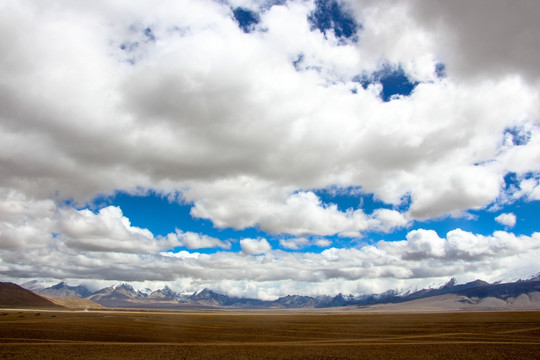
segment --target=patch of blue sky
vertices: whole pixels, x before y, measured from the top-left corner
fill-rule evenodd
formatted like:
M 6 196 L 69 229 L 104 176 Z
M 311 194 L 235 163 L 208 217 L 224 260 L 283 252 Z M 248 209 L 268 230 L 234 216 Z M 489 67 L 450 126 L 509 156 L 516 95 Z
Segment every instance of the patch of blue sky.
M 320 199 L 323 204 L 327 206 L 333 204 L 335 204 L 339 210 L 343 212 L 351 209 L 353 210 L 362 209 L 365 213 L 370 214 L 375 210 L 381 208 L 392 208 L 392 205 L 383 202 L 375 199 L 373 194 L 364 193 L 360 187 L 348 187 L 344 188 L 332 187 L 312 190 Z
M 515 127 L 507 128 L 504 133 L 505 137 L 505 138 L 511 141 L 513 145 L 518 146 L 527 145 L 530 140 L 532 135 L 531 132 L 519 126 L 513 126 Z
M 401 67 L 395 68 L 386 65 L 382 69 L 377 71 L 370 75 L 365 74 L 357 76 L 352 80 L 361 84 L 365 90 L 369 85 L 378 83 L 382 85 L 381 98 L 384 102 L 388 102 L 392 100 L 394 96 L 409 96 L 419 83 L 410 81 Z
M 316 246 L 316 239 L 326 239 L 331 241 L 331 247 L 346 248 L 378 243 L 379 240 L 394 241 L 405 240 L 408 232 L 418 229 L 435 230 L 439 236 L 444 238 L 452 230 L 459 229 L 473 233 L 488 236 L 497 230 L 508 231 L 517 235 L 530 235 L 536 231 L 540 215 L 540 201 L 529 201 L 523 198 L 497 206 L 490 206 L 477 210 L 469 210 L 464 216 L 456 217 L 446 216 L 434 219 L 413 221 L 405 227 L 394 229 L 388 233 L 377 231 L 364 232 L 360 238 L 342 237 L 338 235 L 326 236 L 309 235 L 305 236 L 310 241 L 307 245 L 294 250 L 279 245 L 279 240 L 294 238 L 294 236 L 283 234 L 269 234 L 255 227 L 238 230 L 230 228 L 219 229 L 210 220 L 191 217 L 190 212 L 193 204 L 170 200 L 164 195 L 150 191 L 139 194 L 132 194 L 124 192 L 118 192 L 111 196 L 96 197 L 89 206 L 96 212 L 103 207 L 111 205 L 121 207 L 124 216 L 131 220 L 131 225 L 150 230 L 156 236 L 164 236 L 179 229 L 184 232 L 192 232 L 231 241 L 231 251 L 241 251 L 239 240 L 246 238 L 266 238 L 274 249 L 319 253 L 328 247 Z M 311 189 L 319 198 L 324 206 L 336 205 L 339 211 L 362 209 L 368 215 L 381 208 L 392 208 L 405 213 L 411 202 L 407 197 L 399 207 L 379 201 L 371 194 L 363 192 L 360 187 L 330 187 L 323 189 Z M 506 191 L 511 193 L 517 189 L 522 176 L 511 173 L 505 177 Z M 494 218 L 503 213 L 512 213 L 516 215 L 516 224 L 512 228 L 499 223 Z M 171 250 L 177 252 L 182 250 L 206 253 L 212 253 L 225 250 L 220 248 L 192 249 L 180 247 Z M 66 205 L 74 205 L 67 200 Z
M 447 74 L 446 73 L 446 65 L 443 63 L 437 63 L 435 66 L 435 75 L 440 79 L 446 78 Z
M 520 180 L 517 174 L 513 172 L 508 172 L 504 177 L 504 184 L 505 190 L 507 193 L 516 191 L 519 187 L 519 184 Z
M 258 24 L 260 20 L 259 15 L 255 12 L 246 8 L 238 7 L 233 10 L 233 15 L 240 28 L 243 32 L 248 33 L 252 32 L 257 24 Z
M 538 223 L 540 211 L 540 201 L 527 201 L 524 199 L 520 199 L 510 204 L 507 204 L 503 207 L 495 211 L 487 209 L 475 210 L 470 210 L 471 217 L 449 218 L 436 219 L 422 222 L 418 222 L 415 226 L 434 229 L 441 236 L 445 236 L 446 233 L 457 228 L 477 234 L 486 235 L 491 235 L 495 231 L 507 231 L 519 235 L 530 235 L 537 230 L 536 224 Z M 512 227 L 506 226 L 497 222 L 494 218 L 503 213 L 513 213 L 516 217 L 516 224 Z
M 341 3 L 335 0 L 315 0 L 316 9 L 307 17 L 313 29 L 319 29 L 322 33 L 326 35 L 328 31 L 332 31 L 337 39 L 346 40 L 358 41 L 358 30 L 362 28 L 356 21 L 353 15 L 348 12 Z
M 505 198 L 506 202 L 512 201 L 512 199 L 520 195 L 516 195 L 521 191 L 521 182 L 529 180 L 533 180 L 538 183 L 540 180 L 540 172 L 527 172 L 519 174 L 514 172 L 509 172 L 504 177 L 505 186 L 504 184 Z
M 373 244 L 381 240 L 388 241 L 398 241 L 405 240 L 408 233 L 414 230 L 420 229 L 431 230 L 435 231 L 440 238 L 445 238 L 450 231 L 458 229 L 479 235 L 490 236 L 496 231 L 507 231 L 517 236 L 522 235 L 529 236 L 538 231 L 537 226 L 540 216 L 540 201 L 526 201 L 521 199 L 495 211 L 486 209 L 476 210 L 469 210 L 466 215 L 459 217 L 453 217 L 447 216 L 423 221 L 419 220 L 412 222 L 409 226 L 397 229 L 389 233 L 377 232 L 368 232 L 364 234 L 364 239 L 366 243 Z M 494 218 L 503 213 L 513 213 L 516 217 L 516 222 L 515 226 L 511 227 L 506 226 L 497 222 Z
M 266 233 L 262 232 L 255 228 L 251 228 L 240 230 L 229 228 L 222 229 L 216 228 L 210 220 L 195 218 L 191 216 L 190 212 L 192 204 L 175 201 L 170 201 L 163 195 L 151 191 L 140 195 L 136 195 L 123 192 L 117 192 L 113 196 L 103 197 L 99 197 L 93 200 L 93 206 L 96 211 L 106 206 L 116 206 L 121 208 L 124 216 L 130 220 L 132 226 L 149 229 L 155 236 L 165 236 L 170 233 L 174 233 L 178 229 L 184 232 L 192 232 L 207 235 L 222 240 L 239 240 L 243 238 L 250 238 L 265 237 Z M 174 250 L 177 251 L 184 250 L 195 251 L 205 253 L 210 253 L 223 250 L 221 249 L 189 249 L 181 247 Z M 239 252 L 240 248 L 237 242 L 233 241 L 231 250 Z
M 528 199 L 526 195 L 520 197 L 516 199 L 514 196 L 520 189 L 520 183 L 525 180 L 529 180 L 533 179 L 537 181 L 540 180 L 540 174 L 531 172 L 520 174 L 510 172 L 504 177 L 505 183 L 505 193 L 508 194 L 508 199 L 502 204 L 494 207 L 493 211 L 496 216 L 502 213 L 512 213 L 516 215 L 516 225 L 511 229 L 515 234 L 530 235 L 537 230 L 538 232 L 537 226 L 540 220 L 540 201 Z M 505 226 L 497 223 L 498 227 L 503 227 Z
M 536 225 L 540 219 L 540 201 L 530 201 L 520 198 L 496 207 L 489 205 L 481 209 L 464 212 L 461 216 L 445 216 L 433 219 L 412 221 L 409 225 L 386 233 L 379 231 L 369 231 L 364 233 L 362 240 L 367 243 L 374 243 L 381 240 L 390 241 L 396 241 L 405 240 L 408 232 L 418 229 L 435 230 L 440 237 L 446 237 L 447 233 L 453 230 L 458 229 L 486 236 L 492 235 L 494 231 L 505 230 L 518 235 L 530 235 L 537 230 Z M 362 209 L 366 214 L 370 214 L 374 211 L 381 208 L 392 208 L 401 212 L 406 212 L 410 204 L 410 198 L 404 198 L 402 204 L 397 207 L 382 202 L 374 198 L 373 194 L 363 193 L 360 188 L 332 188 L 312 190 L 320 199 L 325 206 L 335 204 L 340 211 Z M 518 189 L 519 181 L 524 178 L 510 172 L 505 178 L 506 185 L 506 191 L 513 192 Z M 516 217 L 516 224 L 512 228 L 496 222 L 495 218 L 503 213 L 513 213 Z M 348 246 L 354 239 L 348 238 L 344 239 L 337 236 L 326 237 L 336 245 Z M 533 177 L 533 173 L 528 177 Z

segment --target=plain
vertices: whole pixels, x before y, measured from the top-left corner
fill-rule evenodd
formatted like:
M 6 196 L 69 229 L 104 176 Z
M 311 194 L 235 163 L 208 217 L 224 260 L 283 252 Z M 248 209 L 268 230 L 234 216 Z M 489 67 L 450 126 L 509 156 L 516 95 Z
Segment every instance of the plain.
M 367 313 L 360 310 L 326 311 L 208 311 L 200 312 L 130 311 L 73 311 L 12 309 L 0 311 L 0 358 L 5 359 L 140 359 L 354 359 L 499 359 L 536 358 L 540 352 L 540 312 L 465 312 L 443 313 Z

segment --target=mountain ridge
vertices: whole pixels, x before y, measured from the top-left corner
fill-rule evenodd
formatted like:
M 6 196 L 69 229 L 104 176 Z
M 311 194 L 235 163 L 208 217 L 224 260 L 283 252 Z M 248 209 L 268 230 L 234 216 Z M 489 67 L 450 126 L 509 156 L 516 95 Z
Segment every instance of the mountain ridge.
M 393 289 L 383 293 L 357 296 L 340 294 L 333 296 L 321 296 L 287 295 L 274 300 L 265 300 L 230 296 L 205 288 L 190 294 L 179 294 L 167 286 L 161 289 L 140 291 L 127 283 L 123 283 L 103 288 L 86 296 L 82 296 L 88 289 L 82 285 L 70 286 L 62 282 L 40 291 L 41 294 L 61 294 L 73 292 L 77 292 L 78 296 L 70 296 L 87 299 L 107 307 L 146 308 L 235 308 L 258 309 L 291 309 L 314 308 L 329 308 L 351 306 L 361 307 L 379 304 L 401 304 L 413 301 L 451 295 L 459 296 L 462 302 L 472 304 L 479 303 L 479 299 L 494 299 L 505 301 L 524 295 L 531 299 L 537 299 L 536 293 L 540 294 L 540 278 L 537 276 L 527 280 L 519 280 L 515 282 L 490 284 L 480 279 L 463 284 L 457 284 L 454 278 L 438 288 L 421 289 L 413 292 L 399 293 Z M 540 309 L 540 301 L 538 307 Z
M 30 290 L 24 288 L 17 284 L 9 282 L 0 282 L 0 307 L 28 307 L 51 308 L 62 308 L 62 306 L 55 303 L 49 299 Z
M 46 296 L 50 298 L 73 297 L 78 298 L 84 298 L 91 295 L 93 293 L 89 289 L 82 285 L 72 286 L 67 285 L 64 281 L 57 284 L 47 288 L 36 291 L 38 293 Z

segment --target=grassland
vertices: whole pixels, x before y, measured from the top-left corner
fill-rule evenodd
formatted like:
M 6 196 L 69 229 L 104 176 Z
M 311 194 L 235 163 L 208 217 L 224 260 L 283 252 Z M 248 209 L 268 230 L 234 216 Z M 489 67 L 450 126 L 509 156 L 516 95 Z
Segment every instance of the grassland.
M 341 313 L 259 312 L 199 312 L 76 311 L 0 310 L 0 359 L 386 359 L 540 359 L 540 312 L 498 312 L 407 314 L 369 314 L 354 312 Z

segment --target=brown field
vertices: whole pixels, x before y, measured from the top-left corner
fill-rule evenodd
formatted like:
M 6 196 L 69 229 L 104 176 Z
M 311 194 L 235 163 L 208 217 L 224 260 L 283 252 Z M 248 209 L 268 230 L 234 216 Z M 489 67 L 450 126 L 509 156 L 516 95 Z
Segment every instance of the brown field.
M 540 359 L 540 312 L 505 312 L 398 314 L 370 314 L 355 312 L 225 312 L 89 311 L 0 310 L 0 359 L 386 359 Z

